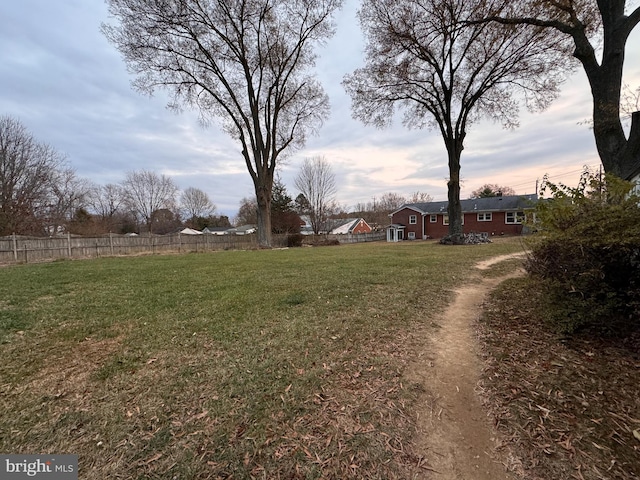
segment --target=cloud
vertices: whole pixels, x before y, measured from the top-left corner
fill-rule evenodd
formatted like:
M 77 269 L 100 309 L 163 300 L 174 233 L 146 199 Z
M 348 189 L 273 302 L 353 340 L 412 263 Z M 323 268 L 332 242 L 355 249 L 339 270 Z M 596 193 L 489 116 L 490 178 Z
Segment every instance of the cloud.
M 131 89 L 131 78 L 117 50 L 100 34 L 100 23 L 110 21 L 104 1 L 69 0 L 64 2 L 24 0 L 1 2 L 0 57 L 0 115 L 8 114 L 19 118 L 36 137 L 68 155 L 69 161 L 80 175 L 101 184 L 121 182 L 127 171 L 145 168 L 170 175 L 182 189 L 192 186 L 206 191 L 222 213 L 234 216 L 243 197 L 252 195 L 253 186 L 238 144 L 214 125 L 203 128 L 196 112 L 188 110 L 178 114 L 166 109 L 168 95 L 160 89 L 150 98 Z M 340 201 L 347 205 L 366 202 L 389 191 L 407 195 L 415 191 L 428 192 L 437 199 L 446 199 L 447 155 L 439 132 L 405 129 L 398 120 L 388 129 L 380 130 L 351 119 L 351 102 L 341 85 L 343 77 L 363 64 L 364 43 L 355 17 L 359 2 L 347 0 L 337 19 L 337 34 L 318 50 L 317 73 L 329 96 L 332 106 L 331 115 L 317 136 L 309 139 L 307 147 L 290 155 L 279 171 L 291 195 L 295 196 L 294 178 L 304 158 L 323 154 L 332 164 L 338 184 Z M 490 122 L 474 124 L 466 139 L 462 159 L 463 197 L 485 182 L 514 186 L 519 193 L 532 193 L 536 180 L 548 172 L 559 176 L 574 171 L 576 180 L 582 164 L 598 165 L 592 132 L 579 122 L 590 117 L 591 103 L 588 85 L 580 71 L 567 82 L 559 99 L 544 114 L 521 113 L 521 128 L 509 132 Z M 635 31 L 630 38 L 624 77 L 633 88 L 640 85 L 640 31 Z

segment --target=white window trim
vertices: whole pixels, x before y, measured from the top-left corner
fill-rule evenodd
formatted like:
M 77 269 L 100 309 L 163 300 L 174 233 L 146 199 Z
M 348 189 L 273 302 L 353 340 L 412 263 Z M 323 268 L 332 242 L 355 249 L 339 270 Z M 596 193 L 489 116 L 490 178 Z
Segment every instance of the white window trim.
M 430 217 L 430 223 L 437 223 L 437 214 L 431 214 Z
M 415 240 L 416 236 L 415 238 L 415 232 L 408 232 L 408 235 L 407 236 L 409 240 Z
M 522 224 L 524 219 L 524 212 L 518 211 L 512 211 L 510 212 L 506 212 L 505 215 L 505 224 L 516 225 Z M 513 216 L 513 220 L 509 220 L 510 215 Z
M 409 215 L 409 224 L 413 225 L 417 224 L 417 215 Z
M 481 213 L 477 213 L 477 221 L 480 222 L 488 222 L 492 221 L 492 212 L 483 212 Z

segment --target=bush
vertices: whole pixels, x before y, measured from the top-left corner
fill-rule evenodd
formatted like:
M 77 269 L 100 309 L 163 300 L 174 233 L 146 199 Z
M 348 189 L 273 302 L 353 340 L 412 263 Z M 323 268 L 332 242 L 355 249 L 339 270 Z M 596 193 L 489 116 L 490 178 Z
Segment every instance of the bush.
M 603 180 L 589 171 L 585 171 L 578 186 L 574 188 L 553 184 L 545 180 L 543 191 L 550 190 L 552 198 L 539 202 L 536 212 L 538 234 L 530 240 L 531 252 L 527 265 L 528 272 L 541 279 L 546 301 L 546 316 L 562 332 L 573 332 L 586 327 L 595 327 L 606 330 L 610 333 L 625 334 L 639 325 L 640 311 L 640 218 L 639 197 L 631 193 L 632 184 L 608 175 Z
M 290 247 L 301 247 L 303 242 L 303 235 L 301 234 L 289 234 L 287 237 L 287 246 Z

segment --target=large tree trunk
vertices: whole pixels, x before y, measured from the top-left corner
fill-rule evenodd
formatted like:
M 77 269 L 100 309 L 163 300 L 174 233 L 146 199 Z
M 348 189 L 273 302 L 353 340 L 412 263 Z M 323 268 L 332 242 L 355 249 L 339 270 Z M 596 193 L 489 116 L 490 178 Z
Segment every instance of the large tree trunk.
M 620 102 L 624 55 L 624 42 L 619 39 L 613 39 L 605 43 L 602 65 L 596 67 L 592 65 L 588 66 L 583 62 L 590 84 L 593 100 L 593 130 L 597 148 L 600 157 L 605 171 L 620 177 L 624 177 L 640 163 L 638 156 L 640 149 L 640 126 L 634 114 L 631 131 L 628 139 L 625 134 L 620 117 Z
M 461 138 L 447 143 L 449 170 L 448 193 L 448 207 L 449 225 L 448 242 L 455 244 L 464 244 L 462 218 L 462 209 L 460 199 L 460 160 L 463 147 Z
M 640 166 L 640 118 L 634 114 L 629 138 L 625 135 L 620 116 L 620 104 L 626 43 L 629 35 L 640 19 L 640 12 L 637 8 L 630 16 L 624 15 L 625 0 L 598 0 L 598 7 L 602 16 L 603 35 L 601 63 L 597 61 L 596 53 L 585 32 L 584 26 L 577 24 L 569 31 L 573 38 L 576 46 L 574 55 L 582 64 L 590 85 L 593 101 L 593 130 L 597 148 L 601 161 L 606 172 L 624 178 Z
M 271 248 L 272 231 L 271 226 L 271 218 L 272 180 L 266 185 L 256 185 L 256 197 L 258 206 L 257 219 L 258 223 L 257 230 L 258 246 L 262 248 Z M 266 179 L 263 178 L 261 182 L 266 183 Z

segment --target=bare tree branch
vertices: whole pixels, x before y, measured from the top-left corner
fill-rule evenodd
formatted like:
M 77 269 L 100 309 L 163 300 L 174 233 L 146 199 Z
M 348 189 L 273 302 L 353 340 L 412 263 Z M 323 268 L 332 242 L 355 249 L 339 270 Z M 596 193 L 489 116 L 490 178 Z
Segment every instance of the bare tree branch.
M 172 92 L 174 109 L 184 105 L 198 109 L 203 121 L 220 120 L 223 129 L 240 143 L 244 161 L 253 181 L 259 208 L 258 223 L 259 244 L 270 246 L 270 208 L 275 168 L 280 155 L 304 145 L 308 135 L 316 132 L 328 114 L 328 99 L 320 85 L 309 73 L 315 62 L 313 47 L 331 35 L 334 29 L 332 14 L 340 7 L 342 0 L 169 0 L 161 2 L 142 0 L 107 0 L 110 13 L 120 22 L 117 26 L 103 25 L 104 34 L 120 50 L 129 68 L 137 77 L 134 84 L 140 91 L 150 93 L 159 86 Z
M 564 51 L 543 30 L 517 25 L 503 25 L 475 21 L 494 11 L 495 4 L 488 0 L 365 0 L 358 16 L 366 38 L 366 66 L 345 77 L 343 84 L 353 100 L 353 116 L 365 123 L 383 127 L 391 123 L 396 109 L 403 111 L 405 125 L 414 128 L 437 128 L 441 132 L 449 157 L 449 201 L 450 235 L 462 234 L 460 194 L 460 160 L 468 128 L 483 117 L 498 121 L 508 128 L 517 126 L 520 97 L 531 111 L 543 110 L 558 95 L 558 87 L 563 78 L 562 71 L 554 70 Z

